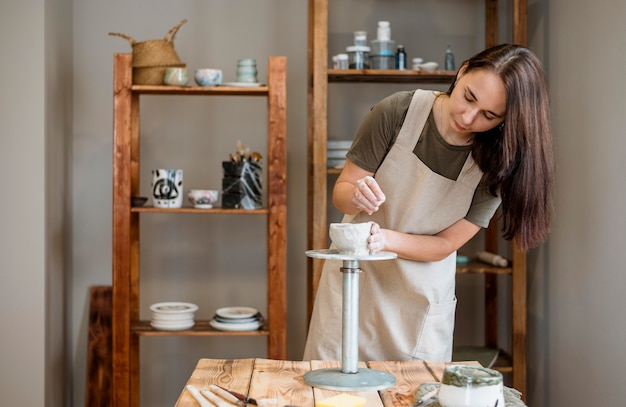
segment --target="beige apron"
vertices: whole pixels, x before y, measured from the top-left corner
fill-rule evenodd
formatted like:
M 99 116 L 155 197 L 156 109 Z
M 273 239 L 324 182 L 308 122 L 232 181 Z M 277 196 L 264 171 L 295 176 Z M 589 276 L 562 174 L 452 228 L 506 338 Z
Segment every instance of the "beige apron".
M 359 360 L 407 360 L 414 359 L 451 361 L 455 309 L 456 305 L 455 286 L 456 252 L 438 262 L 418 262 L 401 259 L 381 261 L 360 261 L 359 300 Z M 387 198 L 379 211 L 371 216 L 361 213 L 353 217 L 346 216 L 343 221 L 356 223 L 371 220 L 379 223 L 381 227 L 407 233 L 433 235 L 448 227 L 466 215 L 482 173 L 470 155 L 456 181 L 445 178 L 431 171 L 413 152 L 434 102 L 435 92 L 417 90 L 412 100 L 405 120 L 395 143 L 375 175 L 376 179 Z M 327 260 L 324 265 L 315 303 L 304 354 L 304 360 L 341 360 L 342 306 L 342 284 L 341 261 Z

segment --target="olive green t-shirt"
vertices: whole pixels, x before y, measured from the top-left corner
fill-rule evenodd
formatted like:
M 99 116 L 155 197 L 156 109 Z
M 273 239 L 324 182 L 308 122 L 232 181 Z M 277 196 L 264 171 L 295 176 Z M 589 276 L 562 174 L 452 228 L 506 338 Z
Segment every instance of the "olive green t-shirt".
M 366 116 L 358 130 L 351 148 L 347 154 L 349 160 L 364 170 L 375 173 L 382 163 L 395 141 L 402 126 L 415 91 L 402 91 L 393 94 L 376 104 Z M 415 155 L 435 173 L 452 180 L 457 179 L 468 156 L 471 152 L 471 145 L 463 146 L 456 146 L 448 144 L 438 132 L 431 109 L 428 119 L 422 130 L 421 135 L 413 151 Z M 475 191 L 472 202 L 465 219 L 481 227 L 486 227 L 500 204 L 501 200 L 499 196 L 493 196 L 489 191 L 487 186 L 481 181 Z

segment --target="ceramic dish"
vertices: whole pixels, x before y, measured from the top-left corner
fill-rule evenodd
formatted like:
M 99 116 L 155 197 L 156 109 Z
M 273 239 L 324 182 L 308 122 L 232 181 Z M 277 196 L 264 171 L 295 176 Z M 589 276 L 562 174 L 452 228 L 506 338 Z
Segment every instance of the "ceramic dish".
M 348 150 L 341 149 L 333 150 L 329 150 L 331 149 L 327 150 L 327 158 L 330 159 L 343 159 L 345 160 Z
M 190 303 L 180 302 L 163 302 L 151 305 L 150 310 L 156 313 L 171 314 L 190 313 L 194 312 L 198 310 L 198 306 L 194 304 Z
M 208 323 L 215 329 L 223 331 L 251 331 L 259 329 L 263 325 L 263 321 L 258 321 L 247 323 L 237 324 L 239 323 L 225 323 L 214 320 L 212 320 Z
M 222 318 L 227 319 L 238 319 L 251 318 L 255 316 L 259 311 L 255 308 L 239 306 L 233 307 L 227 307 L 221 308 L 216 311 L 216 315 Z
M 132 198 L 131 196 L 131 205 L 134 207 L 140 207 L 142 206 L 147 202 L 148 198 L 146 197 L 133 196 Z
M 236 87 L 258 87 L 263 86 L 259 83 L 255 82 L 225 82 L 221 85 L 223 86 Z
M 327 141 L 327 149 L 341 149 L 346 150 L 351 148 L 353 140 L 329 140 L 331 141 Z
M 231 319 L 233 318 L 223 318 L 216 315 L 213 318 L 215 321 L 224 323 L 237 324 L 250 323 L 262 320 L 263 318 L 260 313 L 258 313 L 254 316 L 249 318 Z
M 175 331 L 186 330 L 192 328 L 195 324 L 194 320 L 190 322 L 174 324 L 167 324 L 156 322 L 151 322 L 151 326 L 156 329 L 160 330 L 171 331 Z
M 343 159 L 331 159 L 327 160 L 327 167 L 330 168 L 342 168 L 345 164 L 346 160 L 345 158 Z
M 151 321 L 155 322 L 172 323 L 180 323 L 184 321 L 193 321 L 194 317 L 194 314 L 190 313 L 188 314 L 175 315 L 169 314 L 153 314 L 151 320 Z

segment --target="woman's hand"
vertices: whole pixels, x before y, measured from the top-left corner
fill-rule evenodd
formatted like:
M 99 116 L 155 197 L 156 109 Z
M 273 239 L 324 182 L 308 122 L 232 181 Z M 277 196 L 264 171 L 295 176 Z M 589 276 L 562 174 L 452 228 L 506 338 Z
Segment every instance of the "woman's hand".
M 386 241 L 384 232 L 377 223 L 373 222 L 370 231 L 370 236 L 368 240 L 368 247 L 371 254 L 379 252 L 384 250 Z
M 372 176 L 367 176 L 357 180 L 354 184 L 352 202 L 358 210 L 364 211 L 370 215 L 378 210 L 380 206 L 385 202 L 386 198 L 380 187 L 376 181 Z

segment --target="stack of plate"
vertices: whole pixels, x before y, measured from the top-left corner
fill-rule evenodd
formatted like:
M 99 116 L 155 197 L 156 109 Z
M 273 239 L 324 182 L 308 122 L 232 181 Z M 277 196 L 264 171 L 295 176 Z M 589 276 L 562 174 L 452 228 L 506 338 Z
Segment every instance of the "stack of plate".
M 352 144 L 352 140 L 341 140 L 337 141 L 327 141 L 327 168 L 341 168 L 344 166 L 346 159 L 346 155 L 348 151 Z
M 184 330 L 192 328 L 195 324 L 194 317 L 194 313 L 198 310 L 198 306 L 194 304 L 181 302 L 164 302 L 153 304 L 150 308 L 152 312 L 151 326 L 155 329 L 173 331 Z
M 214 329 L 225 331 L 251 331 L 259 329 L 264 324 L 264 318 L 258 310 L 248 307 L 237 306 L 235 307 L 227 307 L 218 309 L 210 324 Z

